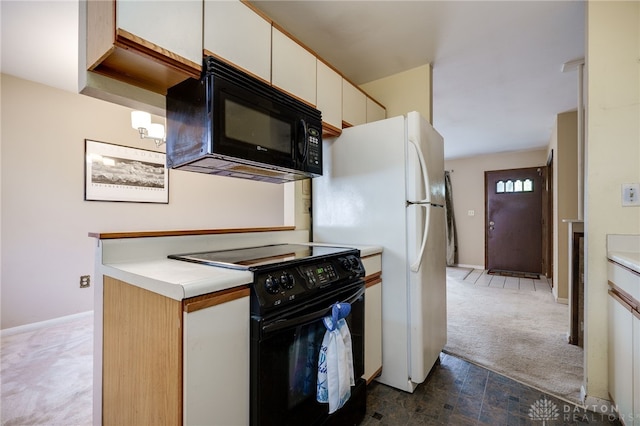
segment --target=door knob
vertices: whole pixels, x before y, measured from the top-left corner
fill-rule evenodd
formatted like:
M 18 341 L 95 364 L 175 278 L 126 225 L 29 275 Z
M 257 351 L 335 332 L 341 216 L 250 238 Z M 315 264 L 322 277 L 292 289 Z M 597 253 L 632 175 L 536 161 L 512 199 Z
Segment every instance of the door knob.
M 494 226 L 496 224 L 492 221 L 490 221 L 489 224 L 490 226 Z

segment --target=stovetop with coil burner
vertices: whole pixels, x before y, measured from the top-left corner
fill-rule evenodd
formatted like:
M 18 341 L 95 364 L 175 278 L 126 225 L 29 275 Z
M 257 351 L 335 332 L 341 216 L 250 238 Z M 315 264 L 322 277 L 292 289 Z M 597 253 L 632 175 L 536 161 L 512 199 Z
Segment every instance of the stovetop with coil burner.
M 310 246 L 299 244 L 277 244 L 272 245 L 217 251 L 213 251 L 168 255 L 169 258 L 214 266 L 251 271 L 255 274 L 252 287 L 251 310 L 252 314 L 263 314 L 307 301 L 317 295 L 363 278 L 365 273 L 360 257 L 360 251 L 354 248 L 327 246 Z

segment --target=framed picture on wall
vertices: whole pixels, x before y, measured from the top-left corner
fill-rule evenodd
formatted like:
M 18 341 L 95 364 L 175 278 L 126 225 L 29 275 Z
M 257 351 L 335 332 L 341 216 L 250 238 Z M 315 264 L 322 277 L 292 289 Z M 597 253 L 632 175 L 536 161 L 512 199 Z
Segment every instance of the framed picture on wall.
M 168 172 L 165 153 L 128 147 L 85 139 L 85 183 L 84 200 L 89 201 L 111 201 L 153 203 L 168 203 Z

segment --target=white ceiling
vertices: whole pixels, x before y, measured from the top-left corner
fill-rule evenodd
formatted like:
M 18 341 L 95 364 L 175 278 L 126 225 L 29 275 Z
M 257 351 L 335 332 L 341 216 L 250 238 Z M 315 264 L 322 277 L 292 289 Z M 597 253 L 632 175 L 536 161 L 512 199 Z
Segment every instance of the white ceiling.
M 433 66 L 433 106 L 434 126 L 445 137 L 445 154 L 447 158 L 545 147 L 550 138 L 556 114 L 577 108 L 577 72 L 561 73 L 563 63 L 584 57 L 585 2 L 581 1 L 308 1 L 252 1 L 255 5 L 358 85 L 430 62 Z M 78 0 L 1 0 L 1 72 L 77 93 L 78 15 Z

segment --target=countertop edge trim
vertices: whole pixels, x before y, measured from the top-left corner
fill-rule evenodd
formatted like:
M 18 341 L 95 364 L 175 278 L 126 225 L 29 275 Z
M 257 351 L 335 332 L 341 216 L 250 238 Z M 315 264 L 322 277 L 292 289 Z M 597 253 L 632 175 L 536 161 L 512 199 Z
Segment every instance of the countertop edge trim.
M 608 260 L 611 263 L 621 267 L 622 268 L 628 271 L 637 276 L 640 276 L 640 273 L 636 270 L 624 264 L 609 257 Z
M 199 230 L 177 230 L 155 231 L 116 232 L 108 233 L 98 233 L 90 232 L 87 236 L 101 240 L 112 239 L 135 238 L 158 237 L 183 236 L 229 234 L 245 233 L 260 232 L 287 231 L 296 230 L 295 226 L 285 226 L 281 227 L 246 228 L 230 228 Z

